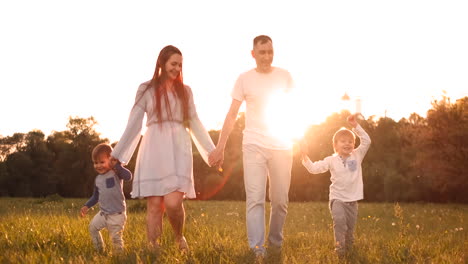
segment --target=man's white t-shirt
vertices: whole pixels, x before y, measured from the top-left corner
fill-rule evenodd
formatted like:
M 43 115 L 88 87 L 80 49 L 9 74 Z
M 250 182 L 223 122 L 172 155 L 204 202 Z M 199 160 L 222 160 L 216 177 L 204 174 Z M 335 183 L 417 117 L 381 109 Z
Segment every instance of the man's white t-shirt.
M 292 143 L 282 141 L 274 137 L 271 131 L 269 131 L 267 121 L 267 108 L 271 97 L 276 94 L 283 93 L 287 93 L 294 87 L 294 83 L 290 73 L 286 70 L 276 67 L 272 67 L 271 73 L 261 73 L 253 69 L 243 73 L 238 77 L 231 95 L 233 99 L 240 101 L 246 101 L 245 128 L 243 132 L 243 144 L 254 144 L 265 148 L 283 150 L 292 148 Z M 288 110 L 284 105 L 276 105 L 281 109 Z

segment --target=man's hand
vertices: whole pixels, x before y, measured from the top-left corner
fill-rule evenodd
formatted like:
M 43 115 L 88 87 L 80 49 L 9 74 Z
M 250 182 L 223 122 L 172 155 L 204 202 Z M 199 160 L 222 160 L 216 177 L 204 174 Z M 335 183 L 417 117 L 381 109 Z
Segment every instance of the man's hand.
M 222 165 L 224 160 L 224 150 L 220 148 L 216 147 L 210 154 L 208 160 L 210 166 L 216 166 L 220 168 L 221 168 Z
M 84 217 L 87 213 L 89 209 L 87 206 L 83 206 L 80 211 L 81 217 Z

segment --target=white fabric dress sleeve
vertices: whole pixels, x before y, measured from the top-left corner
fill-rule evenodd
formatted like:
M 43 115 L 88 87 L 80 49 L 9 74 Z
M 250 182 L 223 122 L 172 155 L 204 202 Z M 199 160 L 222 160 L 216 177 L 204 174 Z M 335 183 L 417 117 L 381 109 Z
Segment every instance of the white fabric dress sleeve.
M 142 108 L 136 105 L 132 108 L 126 128 L 123 134 L 111 154 L 114 157 L 124 164 L 128 164 L 136 148 L 141 137 L 141 133 L 143 120 L 145 112 Z
M 187 87 L 189 95 L 189 109 L 190 121 L 189 119 L 190 125 L 190 133 L 195 145 L 206 164 L 209 165 L 208 161 L 208 157 L 210 153 L 215 149 L 213 142 L 209 134 L 203 125 L 198 116 L 194 102 L 193 95 L 190 88 Z

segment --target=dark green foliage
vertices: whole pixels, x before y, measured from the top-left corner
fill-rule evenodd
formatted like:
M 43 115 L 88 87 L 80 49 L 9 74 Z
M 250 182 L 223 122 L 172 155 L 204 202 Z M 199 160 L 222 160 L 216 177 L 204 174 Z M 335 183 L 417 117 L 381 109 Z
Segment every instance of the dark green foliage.
M 32 131 L 27 134 L 15 134 L 11 137 L 0 138 L 1 155 L 5 160 L 0 167 L 0 180 L 2 184 L 1 191 L 2 195 L 15 196 L 25 196 L 42 197 L 53 194 L 58 194 L 65 197 L 81 197 L 91 195 L 93 188 L 95 174 L 91 158 L 91 152 L 95 145 L 108 140 L 101 139 L 93 127 L 97 122 L 91 117 L 86 119 L 70 117 L 67 126 L 69 130 L 60 132 L 53 132 L 46 140 L 44 134 L 40 131 Z
M 243 177 L 242 148 L 242 132 L 245 126 L 245 121 L 244 114 L 240 113 L 227 143 L 225 153 L 225 158 L 223 166 L 223 171 L 218 171 L 218 168 L 212 168 L 208 167 L 199 154 L 194 146 L 194 170 L 195 186 L 197 194 L 197 199 L 204 200 L 210 199 L 229 200 L 237 200 L 245 198 Z M 214 143 L 217 143 L 219 135 L 219 131 L 210 131 L 210 135 Z
M 381 202 L 407 201 L 451 202 L 468 203 L 468 98 L 462 98 L 453 103 L 445 97 L 438 101 L 434 101 L 425 119 L 415 113 L 397 122 L 387 117 L 377 118 L 373 117 L 360 121 L 361 125 L 369 134 L 373 143 L 363 162 L 363 173 L 365 200 Z M 82 118 L 70 118 L 66 131 L 54 132 L 45 140 L 42 131 L 32 131 L 26 134 L 17 133 L 9 137 L 0 137 L 0 196 L 33 196 L 37 197 L 55 194 L 65 197 L 88 197 L 92 193 L 95 174 L 91 159 L 91 152 L 94 146 L 108 140 L 102 139 L 94 129 L 96 121 L 91 117 L 86 119 Z M 193 150 L 194 175 L 197 199 L 238 200 L 245 200 L 242 157 L 242 132 L 245 126 L 245 115 L 241 112 L 227 143 L 223 171 L 208 167 L 194 145 Z M 301 164 L 299 153 L 295 145 L 290 194 L 290 201 L 324 201 L 328 199 L 329 173 L 310 175 Z M 309 145 L 308 155 L 312 161 L 320 160 L 333 153 L 332 137 L 336 130 L 347 126 L 346 119 L 350 112 L 345 111 L 330 115 L 324 123 L 310 127 L 304 136 Z M 127 167 L 134 172 L 137 149 Z M 219 131 L 209 131 L 214 143 L 218 141 Z M 131 188 L 131 182 L 125 182 L 124 191 L 128 198 Z

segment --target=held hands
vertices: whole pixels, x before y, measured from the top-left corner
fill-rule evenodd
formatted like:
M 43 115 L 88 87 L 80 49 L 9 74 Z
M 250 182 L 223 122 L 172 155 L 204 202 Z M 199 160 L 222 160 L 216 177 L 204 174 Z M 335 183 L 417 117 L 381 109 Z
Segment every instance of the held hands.
M 83 206 L 80 211 L 81 218 L 82 217 L 84 217 L 87 213 L 89 210 L 90 209 L 86 206 Z
M 351 126 L 355 128 L 355 126 L 356 128 L 358 124 L 357 122 L 357 118 L 356 114 L 352 114 L 354 115 L 351 115 L 347 117 L 347 121 Z
M 119 161 L 119 160 L 111 156 L 110 163 L 111 161 L 111 167 L 114 168 L 117 163 L 118 165 Z
M 221 169 L 224 159 L 224 150 L 218 147 L 216 147 L 209 155 L 208 161 L 210 166 L 216 166 L 219 167 L 217 168 L 223 170 Z

